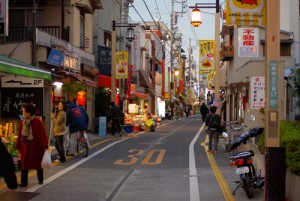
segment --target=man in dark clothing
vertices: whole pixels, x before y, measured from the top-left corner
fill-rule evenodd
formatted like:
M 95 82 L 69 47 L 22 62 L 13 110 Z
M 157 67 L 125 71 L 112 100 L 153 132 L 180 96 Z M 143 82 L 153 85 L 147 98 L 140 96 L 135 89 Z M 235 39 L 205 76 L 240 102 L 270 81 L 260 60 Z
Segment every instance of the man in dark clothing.
M 221 125 L 221 119 L 220 115 L 216 114 L 217 107 L 215 106 L 211 106 L 210 109 L 210 114 L 208 115 L 207 116 L 205 120 L 205 124 L 208 128 L 209 138 L 209 145 L 208 152 L 212 152 L 215 154 L 217 154 L 217 150 L 219 138 L 219 128 Z M 214 147 L 212 147 L 212 141 L 214 141 Z
M 118 107 L 116 106 L 114 102 L 111 102 L 110 105 L 111 105 L 110 114 L 111 122 L 112 120 L 111 129 L 112 135 L 115 135 L 115 130 L 117 126 L 117 132 L 120 133 L 120 137 L 121 135 L 121 131 L 122 129 L 120 123 L 120 111 Z
M 200 108 L 200 112 L 202 116 L 202 121 L 205 122 L 206 117 L 209 112 L 209 110 L 207 106 L 206 106 L 204 102 L 203 102 Z
M 11 156 L 8 152 L 3 143 L 2 144 L 1 136 L 0 138 L 0 175 L 3 176 L 8 188 L 11 189 L 16 189 L 18 185 L 17 180 L 15 173 L 15 168 L 13 160 Z
M 76 101 L 75 99 L 74 102 L 70 103 L 68 106 L 67 113 L 66 111 L 67 121 L 67 126 L 69 126 L 70 140 L 70 147 L 66 149 L 69 153 L 66 155 L 75 155 L 73 154 L 75 151 L 75 143 L 77 135 L 75 133 L 79 131 L 86 131 L 88 127 L 89 122 L 89 118 L 87 112 L 80 106 L 79 106 L 75 103 Z

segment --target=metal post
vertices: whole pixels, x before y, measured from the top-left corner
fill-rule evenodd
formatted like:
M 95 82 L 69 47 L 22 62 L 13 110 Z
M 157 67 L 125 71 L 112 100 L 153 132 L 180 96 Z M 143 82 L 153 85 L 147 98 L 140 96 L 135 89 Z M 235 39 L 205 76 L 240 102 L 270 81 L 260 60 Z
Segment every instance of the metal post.
M 216 72 L 215 77 L 215 89 L 214 106 L 215 104 L 218 108 L 218 114 L 222 113 L 221 112 L 221 108 L 220 93 L 220 69 L 219 65 L 220 61 L 220 38 L 219 34 L 220 28 L 220 19 L 219 4 L 219 0 L 216 0 L 216 5 L 215 24 L 215 33 L 216 51 L 216 59 L 215 68 Z
M 111 101 L 114 102 L 115 102 L 116 92 L 116 83 L 115 85 L 116 77 L 116 59 L 115 61 L 116 55 L 116 40 L 115 23 L 117 22 L 113 21 L 112 22 L 112 31 L 111 38 L 112 36 L 111 55 Z

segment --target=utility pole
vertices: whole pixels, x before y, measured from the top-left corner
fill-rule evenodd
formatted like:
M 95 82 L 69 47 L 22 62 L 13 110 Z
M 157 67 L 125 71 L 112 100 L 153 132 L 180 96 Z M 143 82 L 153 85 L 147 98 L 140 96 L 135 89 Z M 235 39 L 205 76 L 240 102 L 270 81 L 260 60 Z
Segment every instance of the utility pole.
M 189 87 L 191 87 L 191 75 L 192 61 L 192 55 L 191 57 L 192 53 L 191 40 L 191 38 L 189 38 Z
M 279 109 L 281 105 L 279 95 L 280 91 L 279 89 L 283 84 L 283 78 L 280 69 L 281 68 L 280 63 L 280 0 L 267 0 L 267 8 L 266 15 L 267 20 L 266 33 L 266 45 L 265 82 L 265 142 L 266 152 L 265 159 L 266 163 L 265 186 L 265 200 L 276 200 L 281 201 L 285 200 L 285 169 L 286 171 L 285 162 L 286 161 L 285 154 L 285 147 L 280 147 L 280 123 L 279 119 L 281 110 Z
M 174 111 L 173 99 L 174 87 L 174 76 L 173 72 L 174 64 L 174 31 L 174 0 L 171 0 L 171 23 L 170 21 L 171 27 L 171 34 L 172 32 L 171 39 L 171 48 L 170 53 L 171 65 L 170 74 L 171 78 L 170 95 L 170 102 L 171 112 L 171 116 L 173 119 Z

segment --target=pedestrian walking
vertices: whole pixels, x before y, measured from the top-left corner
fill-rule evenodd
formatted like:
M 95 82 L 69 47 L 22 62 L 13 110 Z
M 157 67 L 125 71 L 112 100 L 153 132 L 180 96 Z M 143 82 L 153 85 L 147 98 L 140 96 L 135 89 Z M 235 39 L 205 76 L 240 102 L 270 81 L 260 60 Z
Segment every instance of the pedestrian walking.
M 204 102 L 203 102 L 200 108 L 200 112 L 202 117 L 202 121 L 205 122 L 206 117 L 209 112 L 209 110 L 207 106 L 206 106 Z
M 15 167 L 12 156 L 9 153 L 2 142 L 2 138 L 0 136 L 0 165 L 0 176 L 2 176 L 8 188 L 13 190 L 17 188 L 18 185 L 16 176 L 15 171 Z
M 219 138 L 219 129 L 221 125 L 221 119 L 220 115 L 216 114 L 215 115 L 217 108 L 216 106 L 211 106 L 210 109 L 210 114 L 208 115 L 207 116 L 205 120 L 205 125 L 208 126 L 209 142 L 209 147 L 208 152 L 212 152 L 215 154 L 217 154 L 217 150 Z M 212 141 L 214 141 L 214 145 L 212 148 Z
M 35 117 L 35 109 L 31 102 L 23 105 L 22 109 L 23 111 L 24 120 L 22 120 L 19 127 L 18 138 L 16 146 L 16 149 L 20 152 L 21 156 L 21 184 L 18 185 L 21 187 L 26 187 L 28 184 L 28 174 L 29 170 L 36 169 L 37 173 L 39 184 L 43 184 L 43 169 L 41 168 L 41 164 L 44 153 L 48 148 L 48 141 L 46 132 L 42 122 L 39 118 Z
M 112 135 L 116 135 L 115 134 L 117 128 L 117 132 L 121 135 L 120 136 L 122 135 L 121 132 L 122 129 L 120 123 L 120 110 L 115 104 L 115 102 L 111 102 L 110 105 L 111 106 L 110 111 L 111 125 L 111 129 Z
M 74 99 L 68 106 L 67 113 L 66 111 L 67 120 L 67 124 L 69 127 L 69 141 L 70 139 L 69 145 L 68 152 L 67 156 L 73 156 L 75 152 L 75 146 L 77 138 L 77 132 L 82 131 L 86 131 L 88 127 L 89 122 L 89 118 L 87 112 L 80 106 L 76 104 L 76 99 Z
M 60 159 L 59 157 L 59 161 L 63 163 L 64 162 L 66 161 L 64 145 L 64 138 L 66 134 L 66 123 L 67 117 L 66 119 L 65 104 L 61 101 L 59 101 L 57 110 L 58 110 L 55 115 L 55 113 L 50 114 L 53 122 L 53 132 L 55 140 L 55 148 L 57 149 Z
M 183 113 L 182 108 L 179 102 L 177 102 L 176 107 L 176 119 L 180 119 L 181 118 Z
M 186 118 L 188 118 L 190 114 L 190 107 L 187 105 L 186 105 L 184 110 L 186 115 Z

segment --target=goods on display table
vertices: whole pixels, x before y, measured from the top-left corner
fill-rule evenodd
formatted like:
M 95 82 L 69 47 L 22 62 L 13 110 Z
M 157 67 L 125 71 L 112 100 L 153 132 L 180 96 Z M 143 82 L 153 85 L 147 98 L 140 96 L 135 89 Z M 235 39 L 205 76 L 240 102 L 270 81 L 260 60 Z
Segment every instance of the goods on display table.
M 15 148 L 17 140 L 17 123 L 15 123 L 9 122 L 11 123 L 6 123 L 0 124 L 0 136 L 4 145 L 8 151 L 12 156 L 15 164 L 16 166 L 16 170 L 20 170 L 18 168 L 19 158 L 19 154 L 17 150 Z

